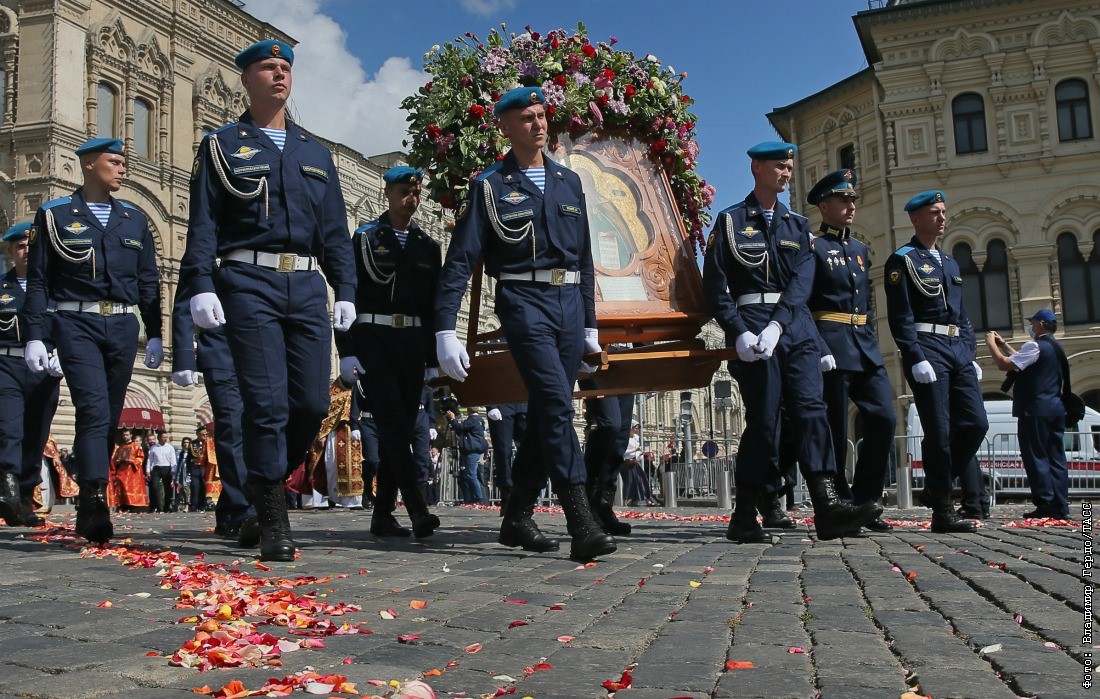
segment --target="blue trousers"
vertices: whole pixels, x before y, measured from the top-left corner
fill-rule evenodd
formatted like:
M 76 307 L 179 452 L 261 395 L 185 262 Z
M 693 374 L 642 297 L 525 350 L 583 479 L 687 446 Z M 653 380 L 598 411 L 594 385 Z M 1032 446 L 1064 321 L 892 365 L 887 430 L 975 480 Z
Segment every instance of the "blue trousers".
M 241 399 L 235 372 L 227 369 L 207 369 L 202 372 L 213 414 L 215 434 L 215 450 L 218 460 L 218 468 L 222 489 L 215 508 L 215 519 L 217 524 L 234 524 L 255 513 L 246 494 L 247 470 L 245 466 L 241 422 Z
M 249 264 L 229 262 L 222 265 L 214 281 L 227 319 L 226 333 L 235 366 L 243 411 L 241 420 L 246 470 L 249 477 L 281 482 L 302 462 L 328 410 L 331 355 L 331 331 L 325 281 L 319 273 L 307 271 L 284 273 Z
M 41 464 L 44 447 L 48 439 L 52 420 L 58 405 L 60 379 L 44 372 L 36 373 L 30 370 L 22 357 L 0 355 L 0 473 L 10 472 L 15 474 L 22 493 L 30 493 L 41 481 Z
M 1064 443 L 1065 416 L 1048 417 L 1018 417 L 1018 438 L 1022 459 L 1032 495 L 1032 501 L 1038 509 L 1063 516 L 1069 516 L 1068 492 L 1069 488 L 1068 469 Z
M 548 477 L 556 493 L 565 487 L 585 484 L 586 474 L 578 438 L 574 426 L 573 389 L 583 356 L 584 340 L 584 308 L 580 289 L 575 285 L 553 286 L 524 282 L 508 282 L 498 285 L 496 310 L 510 351 L 528 391 L 528 420 L 526 432 L 514 459 L 512 479 L 515 486 L 527 490 L 542 490 Z
M 634 403 L 634 396 L 629 394 L 620 396 L 584 399 L 591 425 L 584 448 L 584 456 L 588 482 L 591 486 L 597 483 L 615 488 L 618 474 L 624 462 L 623 456 L 629 440 Z M 587 388 L 587 382 L 584 382 L 583 388 Z
M 427 412 L 421 408 L 418 412 L 414 428 L 413 441 L 412 447 L 417 480 L 418 484 L 426 484 L 430 477 L 431 473 L 430 437 L 431 419 Z
M 503 415 L 501 420 L 488 420 L 488 426 L 493 447 L 494 482 L 497 488 L 512 488 L 512 468 L 514 457 L 514 450 L 513 445 L 522 443 L 526 430 L 527 422 L 527 412 L 516 412 Z
M 460 467 L 459 482 L 461 499 L 464 504 L 477 504 L 481 502 L 482 494 L 478 471 L 481 454 L 475 452 L 460 454 Z
M 79 486 L 89 485 L 94 481 L 108 479 L 110 454 L 136 357 L 139 324 L 135 315 L 100 316 L 96 314 L 62 311 L 54 315 L 54 337 L 75 412 L 76 423 L 73 453 Z
M 836 484 L 839 496 L 859 504 L 877 501 L 881 497 L 887 475 L 890 451 L 892 447 L 896 419 L 893 407 L 893 394 L 885 367 L 872 367 L 859 372 L 836 369 L 823 374 L 824 397 L 830 426 L 837 472 Z M 844 475 L 848 445 L 847 429 L 849 400 L 856 405 L 862 420 L 863 434 L 856 461 L 854 476 L 850 488 Z

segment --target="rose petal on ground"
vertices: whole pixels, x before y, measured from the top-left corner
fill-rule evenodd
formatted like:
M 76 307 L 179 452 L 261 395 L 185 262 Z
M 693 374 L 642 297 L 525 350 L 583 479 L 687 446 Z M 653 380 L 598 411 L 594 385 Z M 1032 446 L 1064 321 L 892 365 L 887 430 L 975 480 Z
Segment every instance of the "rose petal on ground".
M 504 599 L 502 602 L 512 604 L 527 604 L 527 599 Z
M 909 571 L 906 576 L 907 581 L 911 582 L 916 579 L 917 575 L 915 571 Z
M 411 609 L 418 610 L 424 609 L 427 605 L 427 601 L 413 599 L 409 602 L 409 606 Z
M 697 588 L 701 586 L 702 583 L 697 581 L 689 581 L 689 585 L 693 588 Z
M 787 652 L 790 654 L 805 654 L 805 649 L 801 647 L 792 646 L 787 648 Z
M 410 643 L 419 639 L 421 634 L 411 633 L 413 634 L 400 635 L 396 638 L 398 642 L 404 644 Z
M 528 622 L 520 620 L 516 620 L 511 622 L 508 626 L 509 629 L 521 626 L 525 626 L 528 625 Z
M 380 617 L 385 620 L 392 620 L 396 618 L 396 614 L 393 614 L 391 610 L 383 610 L 378 613 Z
M 104 600 L 104 601 L 98 604 L 97 607 L 100 608 L 113 608 L 113 603 L 109 600 Z
M 749 661 L 727 661 L 725 665 L 726 670 L 752 669 L 756 667 L 753 662 Z
M 1003 650 L 1003 645 L 999 643 L 988 645 L 979 650 L 979 655 L 984 655 L 996 652 Z
M 564 635 L 557 637 L 557 641 L 564 643 L 568 643 L 575 639 L 574 637 L 569 635 Z
M 498 675 L 493 677 L 494 681 L 513 683 L 517 681 L 515 678 L 508 675 Z
M 476 653 L 480 651 L 483 647 L 481 643 L 474 643 L 465 647 L 465 652 L 470 653 Z
M 327 694 L 333 690 L 335 685 L 316 682 L 309 682 L 304 685 L 304 689 L 307 693 L 319 695 L 323 694 Z

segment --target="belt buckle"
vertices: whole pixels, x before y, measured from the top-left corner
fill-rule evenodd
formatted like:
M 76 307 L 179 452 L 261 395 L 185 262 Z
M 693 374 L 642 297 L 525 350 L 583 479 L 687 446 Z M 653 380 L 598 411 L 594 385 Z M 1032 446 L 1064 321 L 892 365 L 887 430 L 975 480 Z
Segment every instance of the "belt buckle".
M 289 272 L 296 271 L 297 255 L 293 253 L 279 253 L 279 258 L 277 270 L 283 272 Z
M 114 306 L 113 302 L 102 300 L 98 302 L 99 311 L 98 309 L 99 314 L 105 316 L 112 315 L 114 310 Z
M 551 276 L 550 284 L 554 286 L 561 286 L 565 284 L 567 270 L 556 268 L 550 270 Z
M 852 326 L 858 326 L 859 324 L 859 314 L 853 313 L 850 318 L 850 322 Z
M 947 336 L 952 338 L 959 336 L 959 326 L 951 324 L 947 325 Z
M 406 315 L 402 314 L 392 314 L 392 327 L 398 329 L 403 329 L 407 327 L 407 319 Z

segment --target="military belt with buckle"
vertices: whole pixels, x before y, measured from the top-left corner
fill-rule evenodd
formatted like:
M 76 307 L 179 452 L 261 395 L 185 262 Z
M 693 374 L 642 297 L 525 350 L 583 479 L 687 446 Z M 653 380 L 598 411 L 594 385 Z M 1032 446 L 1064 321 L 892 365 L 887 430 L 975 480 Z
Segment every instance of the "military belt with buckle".
M 939 335 L 949 337 L 958 337 L 961 333 L 961 327 L 953 324 L 916 323 L 915 326 L 916 331 L 926 333 Z
M 242 249 L 238 249 L 224 255 L 222 259 L 252 264 L 282 272 L 311 271 L 317 269 L 318 265 L 315 257 L 290 253 L 275 253 Z
M 124 303 L 102 300 L 100 301 L 58 301 L 56 305 L 56 311 L 66 311 L 88 313 L 95 313 L 104 316 L 110 316 L 127 314 L 133 312 L 133 306 Z
M 737 297 L 735 302 L 737 306 L 741 306 L 759 304 L 778 304 L 783 294 L 774 292 L 768 292 L 766 293 L 758 293 L 744 294 Z
M 580 280 L 580 273 L 576 271 L 570 271 L 565 269 L 555 268 L 547 270 L 536 270 L 527 272 L 511 273 L 502 272 L 499 276 L 499 281 L 530 281 L 548 284 L 554 286 L 560 286 L 578 284 Z
M 866 324 L 869 317 L 865 314 L 834 312 L 823 312 L 813 312 L 812 317 L 816 320 L 848 324 L 855 326 L 862 326 Z
M 381 314 L 366 313 L 357 315 L 356 322 L 378 325 L 389 326 L 398 329 L 422 327 L 422 321 L 419 317 L 402 314 Z
M 7 347 L 5 348 L 0 348 L 0 356 L 4 356 L 19 357 L 21 358 L 25 356 L 25 352 L 24 347 Z

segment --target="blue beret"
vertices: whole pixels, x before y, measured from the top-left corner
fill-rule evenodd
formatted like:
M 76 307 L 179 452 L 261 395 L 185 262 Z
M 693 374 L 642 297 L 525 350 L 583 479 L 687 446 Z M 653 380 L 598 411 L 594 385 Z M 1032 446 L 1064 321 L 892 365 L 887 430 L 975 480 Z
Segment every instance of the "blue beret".
M 509 110 L 517 108 L 525 108 L 534 104 L 543 104 L 547 101 L 540 87 L 534 86 L 532 87 L 517 87 L 503 94 L 494 107 L 494 115 L 498 116 Z
M 32 223 L 28 222 L 14 224 L 4 235 L 2 239 L 5 242 L 12 242 L 22 240 L 29 237 L 29 230 L 32 226 Z
M 1046 309 L 1041 309 L 1027 320 L 1035 320 L 1056 325 L 1056 315 L 1052 310 Z
M 421 170 L 407 166 L 395 166 L 387 171 L 383 176 L 383 178 L 386 184 L 409 182 L 418 182 L 423 179 L 425 173 Z
M 124 141 L 116 138 L 95 138 L 86 141 L 74 151 L 79 156 L 92 153 L 110 153 L 124 155 L 125 151 Z
M 752 159 L 763 160 L 782 160 L 794 158 L 797 154 L 798 148 L 795 144 L 779 141 L 767 141 L 758 144 L 749 149 L 747 153 Z
M 828 174 L 815 184 L 807 196 L 808 204 L 817 205 L 827 197 L 831 195 L 841 195 L 853 198 L 859 198 L 855 188 L 857 177 L 854 171 L 850 169 L 841 169 Z
M 293 48 L 285 42 L 277 40 L 266 40 L 254 44 L 243 50 L 233 59 L 239 69 L 244 70 L 252 63 L 272 57 L 285 59 L 289 64 L 293 66 L 294 58 Z
M 946 203 L 946 196 L 941 190 L 929 190 L 916 195 L 907 202 L 904 207 L 904 211 L 911 212 L 936 203 Z

